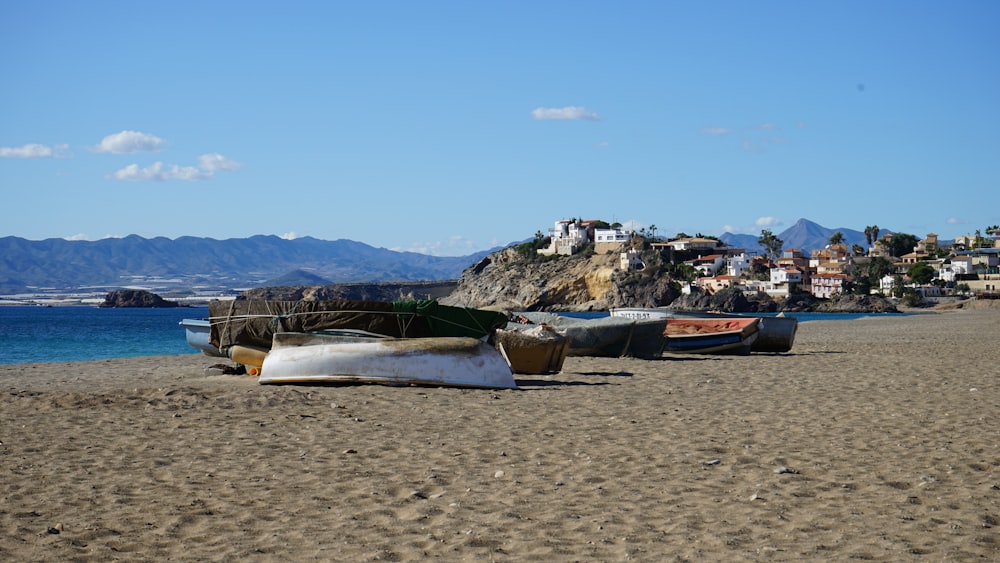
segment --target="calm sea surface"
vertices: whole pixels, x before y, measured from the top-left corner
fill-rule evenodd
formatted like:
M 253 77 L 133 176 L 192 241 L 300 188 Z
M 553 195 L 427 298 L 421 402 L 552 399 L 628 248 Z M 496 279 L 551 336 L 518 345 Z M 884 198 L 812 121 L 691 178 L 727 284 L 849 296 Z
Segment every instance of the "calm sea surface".
M 82 361 L 126 357 L 201 353 L 187 344 L 184 329 L 178 324 L 184 318 L 207 318 L 208 307 L 161 309 L 121 308 L 0 306 L 0 364 L 44 362 Z M 830 313 L 793 314 L 802 322 L 813 320 L 849 320 L 871 315 Z M 607 316 L 607 313 L 578 313 L 571 316 L 592 317 Z
M 0 306 L 0 364 L 77 361 L 143 356 L 201 353 L 187 344 L 184 329 L 178 323 L 185 318 L 203 318 L 209 316 L 207 307 L 159 309 L 131 308 L 102 308 L 82 306 L 61 307 Z

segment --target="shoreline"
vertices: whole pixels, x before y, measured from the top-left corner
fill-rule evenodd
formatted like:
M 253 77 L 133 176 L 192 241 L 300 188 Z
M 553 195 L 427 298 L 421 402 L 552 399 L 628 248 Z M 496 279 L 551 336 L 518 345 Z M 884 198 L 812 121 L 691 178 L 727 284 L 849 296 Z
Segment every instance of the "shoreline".
M 984 559 L 1000 558 L 1000 435 L 999 349 L 1000 309 L 804 322 L 790 354 L 740 356 L 671 356 L 661 360 L 568 357 L 562 374 L 517 377 L 520 390 L 501 391 L 367 385 L 321 386 L 261 386 L 252 377 L 206 375 L 205 368 L 222 359 L 193 354 L 88 361 L 0 365 L 0 560 L 233 559 L 256 556 L 288 560 L 526 560 L 661 560 L 668 558 L 711 560 Z

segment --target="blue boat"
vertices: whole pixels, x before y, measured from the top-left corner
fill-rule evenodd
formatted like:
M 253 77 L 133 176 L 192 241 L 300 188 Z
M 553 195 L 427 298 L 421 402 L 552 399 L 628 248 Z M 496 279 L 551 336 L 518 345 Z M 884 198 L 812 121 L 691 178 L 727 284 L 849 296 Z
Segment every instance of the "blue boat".
M 186 339 L 187 343 L 192 347 L 201 350 L 206 356 L 221 357 L 228 357 L 215 346 L 210 343 L 211 325 L 209 320 L 205 319 L 183 319 L 179 324 L 185 329 Z

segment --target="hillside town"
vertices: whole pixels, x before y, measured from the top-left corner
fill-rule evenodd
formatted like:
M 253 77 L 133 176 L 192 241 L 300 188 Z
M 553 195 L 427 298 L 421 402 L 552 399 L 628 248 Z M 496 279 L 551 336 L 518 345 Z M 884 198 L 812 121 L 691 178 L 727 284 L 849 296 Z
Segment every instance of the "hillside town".
M 690 273 L 688 282 L 681 287 L 684 294 L 699 289 L 711 294 L 730 287 L 748 293 L 765 293 L 778 300 L 794 292 L 805 292 L 824 299 L 849 293 L 866 293 L 900 297 L 909 294 L 922 298 L 949 295 L 974 295 L 987 298 L 1000 296 L 1000 228 L 988 227 L 984 237 L 980 232 L 943 243 L 934 232 L 922 239 L 902 233 L 885 233 L 880 238 L 877 226 L 866 229 L 867 248 L 857 245 L 847 246 L 840 231 L 834 233 L 826 245 L 814 249 L 782 248 L 783 242 L 767 230 L 761 232 L 759 251 L 730 246 L 716 237 L 679 235 L 672 238 L 656 237 L 654 228 L 637 232 L 598 220 L 569 219 L 556 221 L 546 237 L 536 232 L 540 256 L 569 255 L 590 248 L 596 254 L 620 253 L 620 270 L 627 272 L 644 269 L 643 253 L 653 251 L 673 264 L 686 267 Z M 906 245 L 909 238 L 915 242 L 911 247 Z

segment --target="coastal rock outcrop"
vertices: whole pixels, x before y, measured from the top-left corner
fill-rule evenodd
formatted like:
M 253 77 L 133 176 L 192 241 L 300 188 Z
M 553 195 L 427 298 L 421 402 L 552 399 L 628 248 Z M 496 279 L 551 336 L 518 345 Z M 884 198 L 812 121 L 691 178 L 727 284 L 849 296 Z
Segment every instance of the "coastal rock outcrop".
M 177 302 L 165 300 L 158 295 L 148 291 L 142 290 L 130 290 L 123 290 L 113 291 L 107 294 L 104 301 L 98 306 L 102 308 L 175 308 L 180 306 Z
M 546 259 L 527 259 L 514 247 L 490 254 L 462 274 L 454 291 L 448 297 L 441 299 L 441 304 L 500 310 L 548 311 L 552 310 L 575 311 L 606 310 L 609 306 L 608 298 L 612 290 L 614 276 L 620 263 L 618 254 L 582 254 L 570 256 L 557 256 Z
M 777 304 L 768 294 L 758 294 L 749 298 L 741 291 L 729 287 L 712 294 L 701 291 L 694 291 L 690 294 L 684 295 L 673 301 L 667 308 L 683 311 L 695 311 L 744 312 L 756 313 L 763 312 L 774 312 L 778 310 Z
M 814 312 L 835 313 L 866 313 L 870 312 L 879 313 L 896 313 L 898 310 L 894 303 L 889 299 L 878 295 L 841 295 L 828 300 L 822 300 L 817 304 L 813 310 Z

